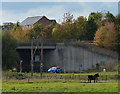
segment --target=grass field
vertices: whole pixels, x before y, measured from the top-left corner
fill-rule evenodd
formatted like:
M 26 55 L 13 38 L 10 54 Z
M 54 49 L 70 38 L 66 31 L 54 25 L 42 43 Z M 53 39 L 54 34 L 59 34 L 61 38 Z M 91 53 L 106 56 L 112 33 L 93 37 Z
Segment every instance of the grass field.
M 68 73 L 70 74 L 66 73 L 67 74 L 61 73 L 62 74 L 56 73 L 43 73 L 43 79 L 73 79 L 71 80 L 76 79 L 83 80 L 87 80 L 88 75 L 92 75 L 96 73 Z M 116 72 L 112 72 L 108 73 L 110 72 L 104 73 L 101 72 L 99 75 L 100 75 L 99 80 L 118 80 L 118 75 Z M 3 72 L 2 77 L 3 75 L 3 79 L 9 79 L 7 80 L 12 79 L 13 79 L 17 77 L 19 73 L 20 72 L 13 72 L 7 71 L 9 72 Z M 25 78 L 29 78 L 31 74 L 29 73 L 22 73 L 24 77 Z M 35 78 L 40 78 L 40 73 L 34 73 L 33 76 Z
M 22 73 L 25 78 L 26 79 L 20 80 L 16 79 L 16 78 L 19 73 L 15 72 L 3 72 L 3 76 L 2 91 L 5 92 L 38 92 L 118 92 L 118 75 L 115 73 L 101 73 L 99 79 L 98 83 L 88 83 L 87 80 L 87 76 L 91 74 L 87 73 L 79 74 L 61 74 L 47 73 L 43 73 L 43 78 L 41 81 L 40 77 L 40 74 L 38 73 L 34 73 L 34 76 L 31 80 L 31 77 L 29 83 L 28 80 L 29 76 L 30 78 L 30 73 Z
M 3 81 L 2 90 L 4 92 L 118 92 L 118 82 L 116 81 L 100 81 L 97 83 L 87 83 L 86 81 L 82 81 L 76 80 L 78 81 L 72 80 L 67 81 L 69 80 L 32 80 L 32 81 L 28 83 L 27 80 L 20 80 L 22 81 L 16 80 L 10 80 L 8 81 Z

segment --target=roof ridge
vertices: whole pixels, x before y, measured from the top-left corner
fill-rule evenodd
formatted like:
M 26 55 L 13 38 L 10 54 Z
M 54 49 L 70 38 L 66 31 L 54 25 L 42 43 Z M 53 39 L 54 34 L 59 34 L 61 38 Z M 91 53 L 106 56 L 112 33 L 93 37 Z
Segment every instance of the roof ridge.
M 31 17 L 27 17 L 27 18 L 31 18 L 40 17 L 44 17 L 42 16 L 32 16 Z

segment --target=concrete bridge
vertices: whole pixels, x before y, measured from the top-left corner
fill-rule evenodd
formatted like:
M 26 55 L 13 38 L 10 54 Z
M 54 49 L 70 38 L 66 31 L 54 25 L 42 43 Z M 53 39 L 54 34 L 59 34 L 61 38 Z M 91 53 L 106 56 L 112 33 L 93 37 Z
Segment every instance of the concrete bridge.
M 51 50 L 55 50 L 56 48 L 56 43 L 44 43 L 42 48 L 45 50 L 48 50 L 46 49 Z M 28 43 L 23 43 L 17 45 L 20 45 L 16 48 L 18 49 L 31 49 L 31 43 L 30 42 Z M 36 49 L 36 47 L 39 49 L 41 49 L 41 43 L 33 43 L 33 47 L 32 45 L 33 49 Z
M 102 48 L 97 47 L 89 43 L 80 42 L 76 43 L 78 42 L 61 43 L 63 42 L 59 43 L 44 43 L 42 49 L 43 47 L 43 70 L 46 72 L 50 67 L 54 66 L 58 66 L 62 68 L 64 72 L 83 72 L 85 70 L 93 68 L 97 63 L 99 64 L 103 64 L 103 68 L 108 64 L 112 62 L 113 63 L 119 62 L 118 61 L 118 54 L 115 52 Z M 16 50 L 18 51 L 20 58 L 21 59 L 23 60 L 23 64 L 22 65 L 23 71 L 28 71 L 28 73 L 31 69 L 30 65 L 31 59 L 31 43 L 26 43 L 24 44 L 20 44 L 17 48 Z M 34 58 L 35 61 L 35 56 L 40 56 L 41 43 L 33 43 L 33 49 L 35 52 L 36 47 L 38 48 L 35 53 Z M 34 72 L 39 72 L 40 68 L 40 62 L 34 62 Z

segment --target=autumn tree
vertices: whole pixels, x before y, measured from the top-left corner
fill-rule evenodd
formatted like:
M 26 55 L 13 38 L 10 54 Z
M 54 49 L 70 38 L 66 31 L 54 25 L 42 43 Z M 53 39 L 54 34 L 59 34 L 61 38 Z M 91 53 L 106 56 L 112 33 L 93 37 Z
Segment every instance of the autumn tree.
M 72 39 L 76 38 L 75 34 L 77 34 L 75 32 L 76 30 L 73 17 L 73 13 L 72 15 L 69 11 L 68 13 L 65 13 L 63 19 L 63 21 L 61 25 L 59 24 L 55 26 L 57 27 L 53 28 L 53 30 L 52 34 L 55 39 Z
M 94 38 L 94 43 L 99 46 L 103 47 L 104 43 L 103 45 L 104 38 L 105 40 L 106 33 L 107 31 L 105 27 L 100 27 L 97 31 Z
M 106 37 L 104 41 L 104 45 L 106 48 L 110 48 L 114 46 L 116 37 L 116 33 L 115 24 L 113 23 L 106 23 L 105 26 L 108 31 L 107 32 Z
M 53 22 L 53 23 L 45 27 L 44 28 L 43 30 L 45 34 L 45 38 L 48 39 L 52 39 L 52 31 L 54 27 L 55 29 L 56 23 Z
M 114 23 L 106 23 L 105 26 L 100 27 L 97 31 L 94 38 L 94 43 L 99 46 L 109 48 L 113 47 L 114 42 L 115 44 L 116 34 L 115 27 Z
M 32 37 L 39 38 L 40 38 L 40 37 L 45 35 L 43 31 L 43 26 L 40 24 L 35 24 L 32 29 L 29 30 L 29 34 L 30 38 Z
M 58 24 L 53 28 L 52 33 L 52 35 L 53 39 L 60 40 L 58 39 L 63 39 L 65 36 L 65 32 L 63 30 L 62 25 Z
M 79 16 L 75 21 L 75 26 L 77 26 L 73 28 L 76 28 L 74 32 L 76 36 L 75 35 L 76 39 L 85 40 L 86 40 L 86 35 L 87 31 L 86 27 L 87 23 L 87 19 L 82 16 Z
M 19 28 L 21 28 L 20 24 L 17 20 L 17 23 L 14 25 L 13 30 L 14 31 L 15 31 Z
M 64 31 L 61 33 L 65 35 L 63 35 L 64 37 L 62 38 L 67 39 L 74 39 L 79 38 L 75 35 L 77 35 L 76 25 L 73 23 L 67 23 L 62 25 L 62 30 Z
M 13 38 L 17 40 L 17 42 L 27 42 L 29 39 L 29 31 L 27 30 L 23 30 L 21 26 L 20 26 L 18 27 L 17 27 L 15 31 L 10 31 L 10 33 L 13 37 Z

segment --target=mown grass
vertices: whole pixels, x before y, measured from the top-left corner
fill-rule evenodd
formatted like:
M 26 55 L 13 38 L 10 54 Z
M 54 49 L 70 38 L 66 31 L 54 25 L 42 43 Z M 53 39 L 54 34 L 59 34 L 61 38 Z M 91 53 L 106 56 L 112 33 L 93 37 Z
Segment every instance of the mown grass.
M 3 81 L 2 90 L 4 92 L 118 92 L 118 82 L 116 81 L 100 81 L 97 83 L 87 83 L 86 81 L 72 80 L 67 81 L 69 80 L 31 80 L 28 84 L 27 80 L 10 80 L 8 81 Z

